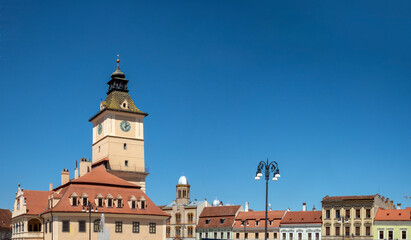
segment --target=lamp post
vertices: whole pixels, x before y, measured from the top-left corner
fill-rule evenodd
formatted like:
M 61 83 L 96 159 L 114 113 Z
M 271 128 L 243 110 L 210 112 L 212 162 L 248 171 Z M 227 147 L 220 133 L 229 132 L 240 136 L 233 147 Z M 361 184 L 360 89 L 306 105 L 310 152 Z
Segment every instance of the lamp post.
M 342 228 L 342 233 L 343 237 L 342 235 L 342 240 L 344 240 L 345 234 L 345 226 L 344 224 L 349 222 L 349 218 L 346 216 L 341 216 L 339 221 L 337 222 L 341 222 Z
M 87 205 L 82 207 L 84 208 L 81 210 L 84 212 L 88 212 L 89 214 L 89 240 L 91 240 L 91 212 L 98 212 L 98 210 L 97 206 L 89 201 L 88 201 Z
M 277 162 L 273 161 L 269 163 L 267 158 L 267 162 L 261 161 L 259 164 L 257 168 L 256 177 L 255 175 L 255 180 L 260 180 L 260 177 L 262 177 L 264 171 L 264 174 L 266 182 L 266 192 L 265 213 L 265 234 L 264 239 L 267 240 L 267 225 L 268 213 L 267 209 L 268 205 L 268 183 L 270 176 L 270 172 L 271 172 L 275 173 L 272 179 L 273 181 L 277 181 L 280 176 Z

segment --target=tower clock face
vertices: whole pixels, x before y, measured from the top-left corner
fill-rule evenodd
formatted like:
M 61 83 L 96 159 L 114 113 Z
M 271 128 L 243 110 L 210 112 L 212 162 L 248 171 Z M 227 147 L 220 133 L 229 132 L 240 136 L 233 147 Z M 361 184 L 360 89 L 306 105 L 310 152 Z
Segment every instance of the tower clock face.
M 98 126 L 98 134 L 100 135 L 102 132 L 102 126 L 100 123 Z
M 120 127 L 122 131 L 126 132 L 130 131 L 131 127 L 131 126 L 130 122 L 126 121 L 122 121 L 120 124 Z

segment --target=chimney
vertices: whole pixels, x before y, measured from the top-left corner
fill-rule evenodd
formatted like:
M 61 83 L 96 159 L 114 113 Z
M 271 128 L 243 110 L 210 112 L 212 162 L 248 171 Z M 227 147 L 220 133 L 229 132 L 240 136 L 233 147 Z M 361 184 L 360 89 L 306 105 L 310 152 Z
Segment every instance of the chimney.
M 316 209 L 314 204 L 312 210 L 313 211 L 317 210 Z
M 304 202 L 303 204 L 302 211 L 306 211 L 306 203 Z
M 78 177 L 78 163 L 76 159 L 76 166 L 74 172 L 74 179 L 77 179 Z
M 80 161 L 80 177 L 86 174 L 90 171 L 91 171 L 91 161 L 88 161 L 87 158 L 81 158 Z
M 246 202 L 245 205 L 245 210 L 243 211 L 248 212 L 249 210 L 249 202 Z
M 52 191 L 53 189 L 53 184 L 51 183 L 49 183 L 49 191 Z
M 69 170 L 67 169 L 63 169 L 61 173 L 61 185 L 63 185 L 68 182 L 69 182 Z
M 397 209 L 401 209 L 401 203 L 397 203 Z

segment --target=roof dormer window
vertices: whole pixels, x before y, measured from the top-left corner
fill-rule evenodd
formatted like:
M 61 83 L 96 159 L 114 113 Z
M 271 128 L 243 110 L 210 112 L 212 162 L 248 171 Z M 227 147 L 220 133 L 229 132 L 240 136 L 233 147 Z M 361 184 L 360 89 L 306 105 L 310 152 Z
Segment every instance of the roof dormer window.
M 128 109 L 129 107 L 128 101 L 126 99 L 121 103 L 120 107 L 123 109 Z
M 206 219 L 205 222 L 205 224 L 209 224 L 211 220 L 212 219 Z
M 225 220 L 225 218 L 221 218 L 220 220 L 220 224 L 224 224 Z

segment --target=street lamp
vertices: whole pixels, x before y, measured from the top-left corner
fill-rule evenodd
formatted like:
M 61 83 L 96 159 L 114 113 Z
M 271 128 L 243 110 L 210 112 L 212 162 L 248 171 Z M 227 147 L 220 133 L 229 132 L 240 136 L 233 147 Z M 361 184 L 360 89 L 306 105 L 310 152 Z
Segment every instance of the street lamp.
M 345 225 L 344 224 L 349 222 L 349 217 L 345 216 L 341 216 L 340 218 L 341 219 L 336 222 L 341 223 L 342 229 L 342 233 L 343 237 L 342 235 L 342 240 L 344 240 L 345 235 L 344 233 L 345 229 Z
M 260 179 L 263 175 L 262 171 L 264 174 L 266 182 L 266 193 L 265 214 L 265 234 L 264 239 L 267 240 L 267 225 L 268 213 L 267 209 L 268 205 L 268 183 L 270 176 L 270 172 L 273 172 L 274 174 L 272 179 L 273 181 L 277 181 L 280 176 L 280 175 L 277 162 L 273 161 L 269 163 L 267 158 L 267 162 L 261 161 L 259 164 L 257 168 L 256 177 L 255 175 L 255 180 L 260 180 Z
M 98 212 L 98 210 L 97 206 L 89 201 L 88 200 L 87 206 L 83 206 L 83 207 L 82 211 L 84 212 L 88 212 L 89 214 L 89 240 L 91 240 L 91 212 Z

